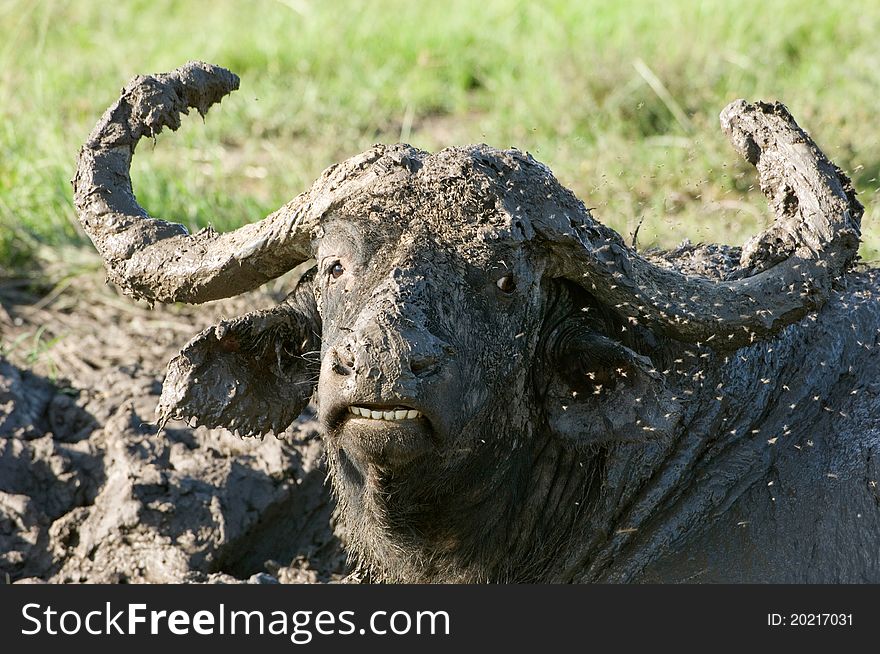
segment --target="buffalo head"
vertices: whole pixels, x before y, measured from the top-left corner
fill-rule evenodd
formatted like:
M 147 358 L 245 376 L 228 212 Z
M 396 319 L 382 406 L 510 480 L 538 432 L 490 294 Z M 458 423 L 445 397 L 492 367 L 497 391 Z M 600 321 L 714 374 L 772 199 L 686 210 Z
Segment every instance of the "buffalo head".
M 576 532 L 597 501 L 606 459 L 621 445 L 662 440 L 681 417 L 683 401 L 663 372 L 678 353 L 700 341 L 721 352 L 776 332 L 824 302 L 833 279 L 852 262 L 858 243 L 859 212 L 847 179 L 823 157 L 781 106 L 732 104 L 721 119 L 737 149 L 759 168 L 781 154 L 771 122 L 801 140 L 814 187 L 790 184 L 788 178 L 761 179 L 778 217 L 775 224 L 745 247 L 741 266 L 720 280 L 689 275 L 633 251 L 530 155 L 481 145 L 451 148 L 432 155 L 405 145 L 377 146 L 325 171 L 310 189 L 262 221 L 222 235 L 209 230 L 190 235 L 182 226 L 151 218 L 135 201 L 128 171 L 137 140 L 177 126 L 189 106 L 202 112 L 239 84 L 235 75 L 216 67 L 193 62 L 169 74 L 136 78 L 104 116 L 81 151 L 74 185 L 76 204 L 83 225 L 104 258 L 111 281 L 135 298 L 196 303 L 244 292 L 300 265 L 304 271 L 296 288 L 280 306 L 224 322 L 197 335 L 171 363 L 159 409 L 162 418 L 185 418 L 251 435 L 280 431 L 293 422 L 314 395 L 321 421 L 343 535 L 354 553 L 378 575 L 391 579 L 531 579 L 548 556 L 544 551 Z M 805 174 L 793 164 L 789 176 Z

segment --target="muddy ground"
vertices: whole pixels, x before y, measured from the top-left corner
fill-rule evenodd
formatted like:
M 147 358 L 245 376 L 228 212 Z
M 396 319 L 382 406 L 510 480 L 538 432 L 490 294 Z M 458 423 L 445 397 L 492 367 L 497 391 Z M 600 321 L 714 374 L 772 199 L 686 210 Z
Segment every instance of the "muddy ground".
M 47 284 L 45 271 L 40 278 L 0 277 L 0 583 L 21 581 L 138 583 L 143 582 L 326 582 L 347 579 L 346 559 L 331 527 L 333 507 L 315 423 L 308 414 L 277 438 L 243 440 L 222 429 L 191 428 L 184 423 L 170 423 L 159 433 L 154 414 L 168 360 L 197 332 L 222 318 L 276 303 L 290 290 L 291 277 L 284 278 L 256 293 L 200 306 L 145 306 L 121 296 L 104 283 L 103 273 L 88 255 L 74 253 L 84 259 L 79 272 L 54 285 Z

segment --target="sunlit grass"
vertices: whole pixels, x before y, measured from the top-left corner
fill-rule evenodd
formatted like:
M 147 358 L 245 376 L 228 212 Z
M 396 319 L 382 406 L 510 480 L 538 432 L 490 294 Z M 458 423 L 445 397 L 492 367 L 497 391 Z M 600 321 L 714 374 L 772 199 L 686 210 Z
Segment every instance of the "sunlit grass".
M 832 158 L 853 176 L 865 206 L 863 257 L 880 259 L 876 195 L 880 165 L 880 131 L 875 122 L 875 99 L 880 88 L 880 5 L 835 0 L 812 12 L 793 0 L 625 2 L 518 2 L 495 0 L 416 3 L 397 0 L 342 2 L 304 0 L 202 3 L 161 0 L 124 2 L 0 0 L 0 267 L 23 267 L 38 244 L 64 244 L 84 239 L 73 214 L 69 183 L 78 147 L 124 83 L 135 74 L 168 70 L 194 58 L 227 66 L 242 76 L 242 88 L 202 121 L 192 116 L 180 132 L 141 146 L 133 167 L 139 201 L 155 214 L 196 228 L 211 223 L 220 230 L 262 217 L 308 186 L 323 168 L 376 142 L 406 141 L 429 150 L 470 142 L 522 148 L 547 164 L 605 222 L 627 236 L 641 220 L 640 245 L 673 246 L 683 239 L 740 243 L 766 221 L 766 206 L 748 166 L 737 159 L 718 128 L 717 113 L 734 98 L 782 99 Z

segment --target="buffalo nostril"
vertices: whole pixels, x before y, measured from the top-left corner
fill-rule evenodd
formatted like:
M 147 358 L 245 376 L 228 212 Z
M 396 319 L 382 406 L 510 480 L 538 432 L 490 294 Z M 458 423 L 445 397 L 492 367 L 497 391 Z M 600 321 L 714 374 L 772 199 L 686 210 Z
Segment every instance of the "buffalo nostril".
M 350 374 L 354 368 L 354 358 L 352 354 L 348 349 L 342 348 L 335 348 L 333 351 L 333 369 L 337 374 L 346 375 Z
M 432 356 L 414 356 L 410 358 L 410 369 L 414 375 L 425 375 L 435 371 L 439 363 L 438 357 Z

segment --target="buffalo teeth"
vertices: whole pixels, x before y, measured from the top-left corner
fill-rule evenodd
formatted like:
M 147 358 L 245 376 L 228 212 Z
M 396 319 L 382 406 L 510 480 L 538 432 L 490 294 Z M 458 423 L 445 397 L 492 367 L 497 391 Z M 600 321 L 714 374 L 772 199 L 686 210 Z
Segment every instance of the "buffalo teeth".
M 395 421 L 414 419 L 421 417 L 421 412 L 410 409 L 399 409 L 383 411 L 373 410 L 352 405 L 347 408 L 351 414 L 376 420 Z

